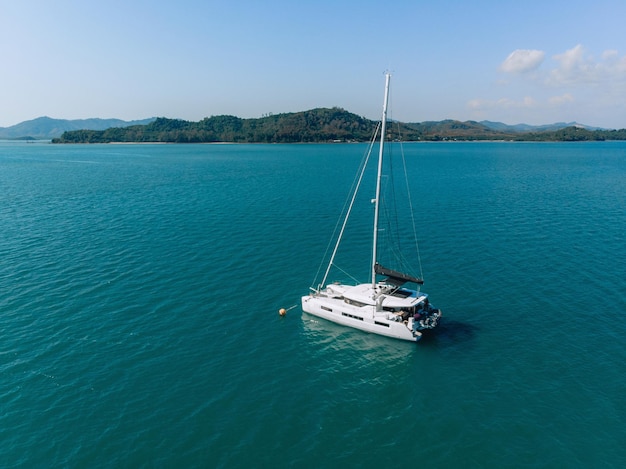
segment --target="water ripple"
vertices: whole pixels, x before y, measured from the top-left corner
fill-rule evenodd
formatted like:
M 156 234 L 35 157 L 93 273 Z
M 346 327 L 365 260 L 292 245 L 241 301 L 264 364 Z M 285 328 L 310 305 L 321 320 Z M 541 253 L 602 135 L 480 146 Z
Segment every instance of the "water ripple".
M 571 145 L 498 144 L 408 145 L 407 157 L 420 168 L 412 175 L 423 221 L 419 229 L 426 286 L 433 302 L 445 312 L 441 327 L 414 345 L 343 328 L 293 309 L 282 319 L 277 308 L 296 305 L 312 281 L 345 194 L 362 150 L 359 145 L 107 146 L 0 145 L 0 331 L 0 377 L 0 448 L 5 466 L 134 467 L 157 466 L 268 467 L 321 465 L 408 466 L 416 462 L 430 467 L 507 467 L 624 465 L 626 348 L 623 344 L 626 264 L 623 259 L 626 194 L 623 144 Z M 355 265 L 368 240 L 356 238 L 341 261 Z M 371 214 L 362 212 L 356 225 L 369 226 Z

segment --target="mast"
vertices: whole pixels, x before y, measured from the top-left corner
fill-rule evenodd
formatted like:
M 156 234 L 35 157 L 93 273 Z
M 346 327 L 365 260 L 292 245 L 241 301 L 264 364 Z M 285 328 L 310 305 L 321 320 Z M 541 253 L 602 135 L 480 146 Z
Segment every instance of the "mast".
M 372 255 L 372 288 L 375 288 L 376 284 L 376 276 L 377 250 L 378 226 L 381 184 L 384 144 L 386 129 L 387 112 L 389 89 L 390 80 L 391 76 L 389 72 L 386 72 L 385 77 L 386 77 L 384 99 L 381 126 L 381 130 L 379 154 L 376 187 L 376 193 L 374 201 L 375 205 L 374 210 L 373 240 Z

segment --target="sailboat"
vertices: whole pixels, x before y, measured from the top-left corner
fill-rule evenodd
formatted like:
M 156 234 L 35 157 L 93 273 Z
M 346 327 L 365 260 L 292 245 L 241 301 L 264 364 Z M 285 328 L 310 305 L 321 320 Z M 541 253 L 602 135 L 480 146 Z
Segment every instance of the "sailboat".
M 339 324 L 379 335 L 415 342 L 421 340 L 424 330 L 436 328 L 443 314 L 430 303 L 428 294 L 421 291 L 423 280 L 419 277 L 385 267 L 378 261 L 379 253 L 378 239 L 381 204 L 381 183 L 385 144 L 387 112 L 389 98 L 390 74 L 386 73 L 382 118 L 379 126 L 380 137 L 375 196 L 371 201 L 374 206 L 374 214 L 372 243 L 371 281 L 366 283 L 350 284 L 339 282 L 326 283 L 345 230 L 365 169 L 365 164 L 354 191 L 323 279 L 318 285 L 310 288 L 310 293 L 301 299 L 303 311 L 307 313 Z

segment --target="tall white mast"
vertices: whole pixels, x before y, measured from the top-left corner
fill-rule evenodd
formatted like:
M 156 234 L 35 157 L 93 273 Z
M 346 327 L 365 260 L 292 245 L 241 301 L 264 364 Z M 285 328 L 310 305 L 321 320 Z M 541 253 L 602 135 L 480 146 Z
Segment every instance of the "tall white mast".
M 375 267 L 377 260 L 377 249 L 378 227 L 380 195 L 381 186 L 382 168 L 385 135 L 386 131 L 387 109 L 388 103 L 389 87 L 391 75 L 387 71 L 386 76 L 385 89 L 382 118 L 378 166 L 376 188 L 376 193 L 374 201 L 375 205 L 374 210 L 373 242 L 372 255 L 372 288 L 375 288 L 376 284 L 376 276 Z

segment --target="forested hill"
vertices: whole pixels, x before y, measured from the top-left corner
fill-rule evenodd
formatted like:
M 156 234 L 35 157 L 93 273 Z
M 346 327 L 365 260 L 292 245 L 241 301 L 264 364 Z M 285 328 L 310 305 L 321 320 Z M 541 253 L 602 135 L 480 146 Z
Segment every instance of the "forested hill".
M 254 119 L 244 119 L 228 115 L 208 117 L 198 122 L 160 118 L 146 125 L 137 125 L 121 128 L 111 128 L 102 131 L 90 130 L 66 131 L 60 138 L 52 139 L 53 143 L 101 143 L 124 142 L 202 143 L 222 142 L 243 143 L 291 143 L 369 141 L 378 123 L 336 107 L 332 108 L 319 108 L 302 112 L 271 115 Z M 577 127 L 569 127 L 555 131 L 546 132 L 522 133 L 507 129 L 496 129 L 474 121 L 462 122 L 451 120 L 436 122 L 410 123 L 393 122 L 388 125 L 389 137 L 406 141 L 475 140 L 539 140 L 548 141 L 607 140 L 626 140 L 626 130 L 615 131 L 589 130 Z
M 320 108 L 309 111 L 271 115 L 254 119 L 244 119 L 229 115 L 214 116 L 195 122 L 174 119 L 160 118 L 147 125 L 132 126 L 124 128 L 111 128 L 104 131 L 94 131 L 86 130 L 66 132 L 58 139 L 53 140 L 53 143 L 97 143 L 120 142 L 157 142 L 190 143 L 226 142 L 245 143 L 286 143 L 339 141 L 362 141 L 370 138 L 376 123 L 339 108 Z

